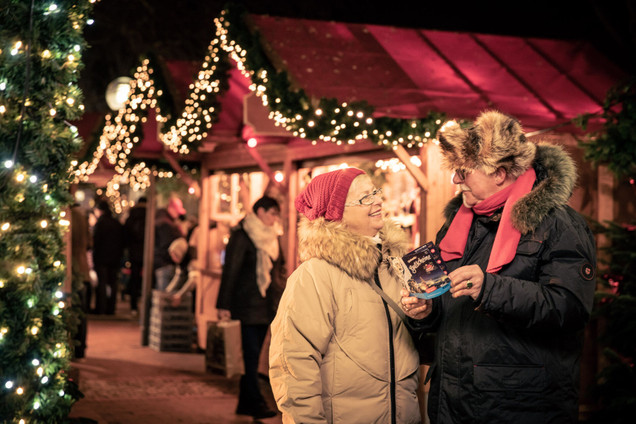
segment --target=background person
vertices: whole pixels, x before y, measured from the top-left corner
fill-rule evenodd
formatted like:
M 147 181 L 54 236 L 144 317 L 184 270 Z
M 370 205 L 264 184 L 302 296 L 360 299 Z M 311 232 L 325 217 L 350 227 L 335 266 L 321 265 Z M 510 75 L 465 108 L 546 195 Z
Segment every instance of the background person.
M 172 197 L 165 209 L 158 209 L 156 213 L 155 234 L 155 239 L 153 257 L 153 265 L 155 277 L 155 289 L 164 291 L 174 276 L 176 270 L 174 261 L 170 258 L 169 248 L 172 242 L 178 238 L 185 236 L 178 223 L 179 217 L 187 213 L 180 199 L 176 197 Z
M 119 221 L 112 215 L 109 204 L 106 200 L 99 200 L 96 209 L 97 220 L 93 229 L 93 265 L 97 275 L 98 283 L 96 294 L 96 314 L 115 315 L 121 263 L 124 247 L 123 228 Z
M 422 329 L 437 332 L 437 341 L 428 404 L 431 423 L 578 423 L 579 368 L 584 327 L 590 316 L 595 288 L 595 240 L 583 218 L 566 204 L 571 195 L 576 179 L 575 163 L 560 147 L 546 144 L 537 145 L 527 140 L 518 121 L 495 110 L 481 113 L 470 129 L 463 129 L 453 121 L 445 125 L 437 136 L 448 167 L 456 170 L 453 180 L 462 192 L 446 208 L 447 221 L 436 236 L 452 282 L 450 292 L 431 302 L 420 301 L 407 295 L 402 299 L 407 316 L 421 319 Z
M 129 215 L 124 224 L 124 232 L 126 248 L 128 253 L 128 259 L 131 265 L 128 286 L 127 290 L 130 297 L 130 307 L 133 314 L 138 314 L 138 300 L 141 294 L 143 261 L 144 257 L 145 225 L 146 219 L 146 197 L 140 197 L 137 203 L 129 210 Z
M 71 246 L 72 268 L 73 280 L 77 279 L 80 284 L 73 283 L 73 289 L 77 291 L 78 299 L 80 303 L 81 314 L 75 338 L 76 344 L 74 347 L 74 358 L 84 358 L 86 349 L 87 321 L 87 315 L 90 311 L 90 302 L 92 290 L 90 279 L 90 266 L 88 260 L 88 251 L 91 247 L 92 241 L 89 225 L 88 218 L 84 210 L 78 203 L 74 203 L 71 208 Z
M 285 284 L 286 273 L 283 255 L 279 240 L 280 231 L 278 225 L 280 206 L 274 198 L 263 196 L 254 203 L 252 210 L 232 231 L 227 245 L 217 302 L 218 316 L 219 320 L 235 319 L 241 321 L 241 334 L 245 372 L 240 381 L 239 398 L 236 413 L 261 418 L 273 417 L 277 413 L 269 408 L 260 390 L 258 378 L 258 366 L 260 354 L 270 323 L 274 317 L 280 296 Z
M 275 398 L 285 423 L 331 423 L 354 424 L 420 423 L 421 417 L 417 396 L 419 376 L 419 358 L 408 329 L 398 314 L 390 308 L 373 286 L 395 301 L 399 301 L 401 284 L 388 263 L 388 256 L 403 256 L 409 246 L 408 236 L 397 224 L 384 220 L 382 213 L 382 200 L 368 175 L 356 168 L 347 168 L 315 176 L 295 200 L 296 209 L 303 214 L 298 229 L 300 259 L 304 261 L 289 278 L 273 323 L 270 350 L 270 380 Z

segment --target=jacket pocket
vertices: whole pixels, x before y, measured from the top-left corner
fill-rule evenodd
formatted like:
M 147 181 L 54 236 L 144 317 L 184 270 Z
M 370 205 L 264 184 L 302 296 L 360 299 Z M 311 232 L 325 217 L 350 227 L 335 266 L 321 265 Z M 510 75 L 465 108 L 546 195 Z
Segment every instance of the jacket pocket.
M 534 281 L 538 280 L 539 262 L 540 251 L 544 245 L 541 241 L 537 240 L 522 239 L 518 244 L 515 257 L 510 267 L 505 273 L 509 275 L 514 275 L 525 279 L 529 279 Z
M 541 392 L 547 387 L 548 383 L 547 373 L 544 366 L 540 365 L 494 365 L 476 364 L 473 368 L 475 386 L 478 390 L 485 391 L 506 391 L 529 392 Z

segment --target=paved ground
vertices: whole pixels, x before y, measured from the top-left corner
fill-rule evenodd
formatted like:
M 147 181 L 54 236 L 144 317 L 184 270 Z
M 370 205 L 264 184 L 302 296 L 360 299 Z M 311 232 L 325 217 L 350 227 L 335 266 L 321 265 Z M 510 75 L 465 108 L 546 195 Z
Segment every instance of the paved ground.
M 230 379 L 205 372 L 205 356 L 201 353 L 158 352 L 146 346 L 141 346 L 141 333 L 138 320 L 130 317 L 125 308 L 116 316 L 89 316 L 86 357 L 73 362 L 73 369 L 78 373 L 79 387 L 85 397 L 74 405 L 70 416 L 75 423 L 97 424 L 171 424 L 175 423 L 202 424 L 238 424 L 255 422 L 251 417 L 234 415 L 237 402 L 238 377 Z M 263 387 L 271 407 L 275 407 L 267 383 L 263 380 Z M 279 415 L 271 419 L 256 421 L 265 424 L 278 424 L 282 421 Z

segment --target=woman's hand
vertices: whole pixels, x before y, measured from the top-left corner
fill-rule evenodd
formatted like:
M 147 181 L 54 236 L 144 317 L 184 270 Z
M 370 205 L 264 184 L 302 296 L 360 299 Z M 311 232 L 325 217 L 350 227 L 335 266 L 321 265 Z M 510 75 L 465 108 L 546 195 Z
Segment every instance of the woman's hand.
M 431 314 L 432 310 L 432 299 L 424 299 L 409 295 L 411 294 L 405 289 L 401 289 L 401 296 L 400 305 L 402 309 L 408 317 L 415 319 L 421 319 L 425 318 Z
M 222 309 L 218 309 L 217 312 L 217 317 L 219 321 L 224 321 L 231 320 L 231 312 L 228 310 Z
M 467 265 L 456 269 L 449 274 L 451 281 L 450 294 L 455 298 L 461 296 L 469 296 L 475 300 L 476 300 L 480 293 L 485 277 L 481 269 L 478 265 Z

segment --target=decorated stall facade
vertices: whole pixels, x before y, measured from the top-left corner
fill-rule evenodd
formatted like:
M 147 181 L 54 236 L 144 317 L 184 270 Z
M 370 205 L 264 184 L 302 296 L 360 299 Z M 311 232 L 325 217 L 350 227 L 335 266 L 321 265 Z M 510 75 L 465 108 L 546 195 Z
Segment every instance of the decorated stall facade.
M 197 313 L 202 346 L 207 322 L 215 319 L 215 298 L 226 229 L 241 218 L 252 202 L 266 190 L 282 199 L 286 255 L 290 272 L 295 268 L 296 214 L 292 201 L 311 175 L 341 164 L 369 167 L 389 189 L 386 202 L 393 214 L 418 233 L 412 243 L 431 241 L 442 222 L 441 210 L 454 193 L 450 172 L 443 170 L 434 134 L 447 117 L 471 120 L 483 109 L 497 109 L 519 119 L 530 137 L 564 145 L 576 157 L 582 179 L 571 203 L 574 208 L 598 220 L 612 219 L 616 209 L 611 174 L 586 164 L 576 142 L 582 131 L 575 123 L 582 114 L 590 114 L 587 130 L 600 128 L 602 121 L 598 116 L 607 90 L 623 78 L 623 73 L 588 44 L 583 42 L 449 32 L 250 15 L 238 8 L 228 9 L 214 21 L 214 36 L 200 64 L 185 64 L 150 58 L 144 60 L 133 77 L 130 99 L 122 109 L 106 119 L 99 141 L 77 168 L 78 180 L 87 179 L 107 159 L 118 182 L 145 189 L 158 171 L 157 161 L 172 165 L 173 171 L 187 178 L 181 166 L 189 161 L 200 165 L 200 179 L 191 181 L 194 192 L 200 195 L 198 223 L 221 222 L 214 235 L 200 231 L 198 247 L 204 273 L 197 289 Z M 382 165 L 398 158 L 406 176 L 393 177 L 381 169 Z M 189 74 L 193 76 L 188 88 L 174 97 L 176 76 Z M 400 191 L 390 187 L 407 187 L 412 201 L 405 213 Z M 140 149 L 150 139 L 160 147 L 151 154 Z

